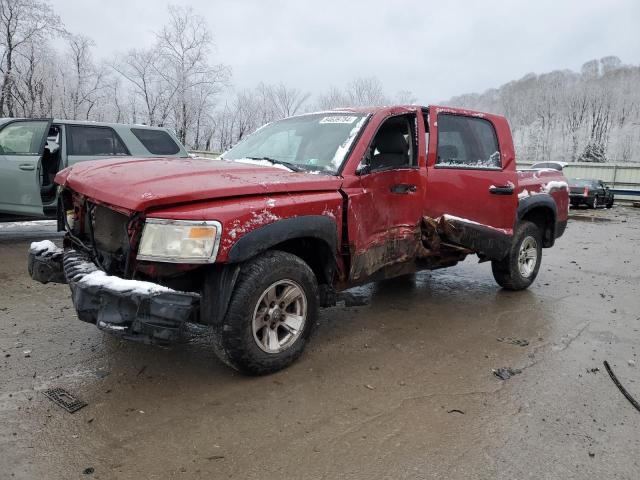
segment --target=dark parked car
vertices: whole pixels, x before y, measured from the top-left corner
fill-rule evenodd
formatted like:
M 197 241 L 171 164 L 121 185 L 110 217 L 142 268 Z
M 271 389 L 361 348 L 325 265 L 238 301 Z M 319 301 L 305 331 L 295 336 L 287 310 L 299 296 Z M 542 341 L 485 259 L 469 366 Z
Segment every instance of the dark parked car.
M 570 201 L 572 206 L 586 205 L 591 208 L 598 208 L 603 206 L 610 209 L 614 203 L 614 195 L 606 185 L 601 180 L 581 179 L 569 179 L 570 195 Z

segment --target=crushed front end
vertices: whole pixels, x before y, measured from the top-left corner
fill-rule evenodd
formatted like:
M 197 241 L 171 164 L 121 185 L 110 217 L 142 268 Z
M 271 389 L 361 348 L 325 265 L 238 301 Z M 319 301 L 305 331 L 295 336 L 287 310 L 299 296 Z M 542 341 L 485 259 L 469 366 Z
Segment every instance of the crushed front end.
M 178 338 L 186 322 L 193 323 L 198 321 L 200 304 L 200 294 L 189 290 L 186 273 L 178 264 L 159 273 L 156 263 L 137 262 L 136 251 L 144 221 L 138 214 L 115 209 L 95 203 L 69 190 L 65 190 L 60 194 L 61 222 L 66 233 L 63 242 L 63 248 L 58 248 L 51 241 L 34 242 L 29 251 L 28 269 L 32 278 L 43 283 L 53 282 L 70 284 L 73 303 L 80 320 L 94 324 L 99 328 L 129 340 L 151 343 L 168 343 Z

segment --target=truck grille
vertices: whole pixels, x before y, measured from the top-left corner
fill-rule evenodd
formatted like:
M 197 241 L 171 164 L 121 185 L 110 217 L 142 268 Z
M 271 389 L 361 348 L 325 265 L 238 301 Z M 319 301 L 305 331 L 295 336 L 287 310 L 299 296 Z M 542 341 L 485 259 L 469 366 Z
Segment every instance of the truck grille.
M 111 254 L 124 253 L 128 248 L 128 238 L 127 225 L 129 218 L 125 215 L 105 207 L 99 205 L 94 208 L 92 218 L 92 222 L 94 241 L 97 249 Z
M 111 274 L 123 274 L 127 254 L 129 250 L 129 243 L 127 226 L 130 219 L 125 215 L 103 206 L 95 204 L 91 210 L 91 217 L 90 219 L 92 228 L 89 234 L 93 234 L 92 242 L 98 255 L 98 260 L 107 272 Z

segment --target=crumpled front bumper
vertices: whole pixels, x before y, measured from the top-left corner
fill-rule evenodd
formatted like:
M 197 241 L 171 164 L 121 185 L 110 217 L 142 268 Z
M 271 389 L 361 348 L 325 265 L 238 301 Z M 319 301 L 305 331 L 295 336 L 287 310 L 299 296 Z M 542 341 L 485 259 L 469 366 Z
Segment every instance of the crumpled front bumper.
M 60 249 L 51 244 L 43 248 L 41 244 L 29 250 L 29 272 L 32 278 L 43 283 L 53 282 L 68 283 L 71 289 L 73 303 L 80 320 L 94 324 L 99 328 L 126 339 L 146 343 L 156 343 L 165 344 L 177 339 L 186 322 L 196 322 L 199 315 L 200 295 L 193 293 L 176 291 L 151 282 L 122 279 L 118 277 L 108 275 L 97 267 L 86 255 L 73 249 Z

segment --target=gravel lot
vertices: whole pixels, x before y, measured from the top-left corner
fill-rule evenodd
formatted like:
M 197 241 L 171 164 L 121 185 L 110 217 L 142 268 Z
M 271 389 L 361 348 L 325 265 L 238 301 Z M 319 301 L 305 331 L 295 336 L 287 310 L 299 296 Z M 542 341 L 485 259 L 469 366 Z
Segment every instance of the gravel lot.
M 384 282 L 358 289 L 370 302 L 368 306 L 324 310 L 316 337 L 299 362 L 281 373 L 261 378 L 242 377 L 220 364 L 201 335 L 167 349 L 117 341 L 75 318 L 67 285 L 41 285 L 31 281 L 26 270 L 27 247 L 32 239 L 52 238 L 53 224 L 0 224 L 0 477 L 26 479 L 114 478 L 363 479 L 445 478 L 450 479 L 537 479 L 640 479 L 640 415 L 619 392 L 601 365 L 607 359 L 623 384 L 640 401 L 639 331 L 640 327 L 640 210 L 619 206 L 610 211 L 573 210 L 568 230 L 553 249 L 545 250 L 540 276 L 529 290 L 516 293 L 501 291 L 493 281 L 489 265 L 470 258 L 455 268 L 418 274 L 414 278 Z M 89 404 L 71 415 L 43 397 L 41 390 L 61 386 Z M 491 371 L 504 366 L 523 370 L 508 380 L 500 380 Z

